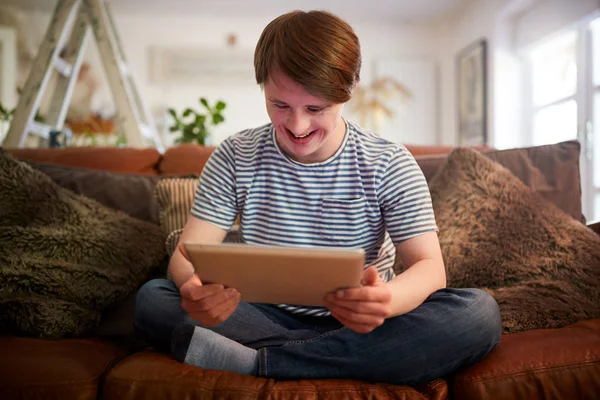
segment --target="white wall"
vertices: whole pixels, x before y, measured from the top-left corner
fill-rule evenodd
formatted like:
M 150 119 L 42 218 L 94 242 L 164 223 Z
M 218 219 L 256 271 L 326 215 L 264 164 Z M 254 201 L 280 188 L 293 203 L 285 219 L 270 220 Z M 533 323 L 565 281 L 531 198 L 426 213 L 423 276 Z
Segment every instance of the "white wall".
M 230 85 L 217 82 L 213 85 L 191 85 L 186 87 L 179 85 L 160 86 L 149 82 L 149 69 L 147 51 L 150 45 L 174 46 L 184 45 L 214 48 L 224 48 L 227 35 L 234 32 L 239 38 L 237 48 L 252 52 L 262 30 L 271 19 L 243 19 L 188 17 L 184 15 L 171 17 L 121 15 L 116 17 L 116 23 L 120 31 L 122 41 L 141 90 L 153 110 L 169 107 L 180 109 L 197 104 L 198 97 L 202 95 L 214 101 L 221 99 L 227 101 L 226 122 L 218 127 L 214 139 L 215 144 L 234 132 L 268 122 L 261 90 L 251 79 L 247 84 Z M 364 83 L 368 83 L 372 78 L 375 60 L 383 58 L 435 58 L 435 49 L 432 35 L 422 28 L 406 26 L 396 27 L 390 25 L 358 24 L 354 27 L 361 41 L 363 60 L 361 78 Z
M 524 130 L 523 117 L 523 109 L 524 93 L 521 61 L 518 56 L 519 49 L 532 43 L 537 40 L 575 22 L 586 15 L 600 8 L 600 0 L 474 0 L 464 11 L 431 25 L 437 31 L 441 64 L 441 144 L 456 144 L 457 127 L 456 114 L 456 73 L 455 69 L 456 55 L 461 49 L 478 39 L 485 38 L 488 42 L 488 132 L 489 144 L 497 148 L 517 147 L 530 145 L 529 136 Z
M 164 85 L 151 83 L 149 71 L 149 49 L 152 45 L 220 49 L 226 48 L 226 35 L 235 34 L 238 38 L 237 49 L 252 52 L 262 30 L 273 17 L 255 18 L 203 17 L 199 15 L 188 15 L 182 12 L 163 16 L 154 15 L 120 14 L 113 15 L 129 62 L 142 95 L 151 111 L 160 116 L 170 106 L 180 111 L 190 106 L 199 108 L 198 97 L 205 96 L 212 102 L 222 98 L 227 104 L 226 122 L 216 128 L 212 143 L 217 144 L 229 135 L 243 129 L 268 122 L 261 90 L 250 78 L 246 84 L 230 84 L 219 82 L 212 84 Z M 438 59 L 435 33 L 423 26 L 364 23 L 352 23 L 361 42 L 363 58 L 361 77 L 362 83 L 367 84 L 374 78 L 376 60 L 423 60 L 436 63 Z M 410 137 L 401 137 L 407 143 L 433 144 L 437 142 L 437 115 L 427 115 L 426 118 L 436 121 L 428 132 L 419 132 Z M 27 20 L 35 20 L 36 26 L 47 25 L 51 15 L 40 16 L 40 12 L 25 14 L 21 26 L 27 26 Z M 86 57 L 93 64 L 98 64 L 98 53 L 93 43 Z M 29 42 L 39 43 L 46 27 L 29 32 L 36 38 L 29 38 Z M 111 94 L 105 86 L 97 103 L 102 105 Z M 95 70 L 102 80 L 103 72 L 100 68 Z M 104 112 L 111 107 L 102 106 Z M 430 109 L 435 110 L 436 103 Z
M 493 144 L 495 139 L 494 120 L 494 101 L 495 89 L 492 83 L 495 70 L 494 65 L 495 56 L 494 51 L 496 35 L 496 17 L 511 0 L 475 0 L 467 7 L 451 17 L 436 22 L 430 26 L 437 31 L 438 39 L 438 50 L 440 57 L 441 79 L 441 88 L 440 143 L 452 145 L 457 144 L 456 94 L 456 56 L 461 50 L 477 40 L 486 38 L 488 46 L 488 108 L 488 140 Z

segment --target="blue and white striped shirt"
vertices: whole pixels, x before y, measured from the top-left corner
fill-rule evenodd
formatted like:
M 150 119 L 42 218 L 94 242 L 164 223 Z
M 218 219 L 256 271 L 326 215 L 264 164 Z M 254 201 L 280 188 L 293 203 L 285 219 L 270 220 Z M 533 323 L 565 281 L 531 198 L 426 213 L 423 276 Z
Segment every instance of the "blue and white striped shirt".
M 218 146 L 203 169 L 196 192 L 191 214 L 226 230 L 230 229 L 237 215 L 241 215 L 241 230 L 243 241 L 250 244 L 271 245 L 364 248 L 367 266 L 376 266 L 383 281 L 388 281 L 394 277 L 395 244 L 424 233 L 437 230 L 428 187 L 422 172 L 413 157 L 404 146 L 390 142 L 347 121 L 347 130 L 341 146 L 331 158 L 320 163 L 304 164 L 292 160 L 278 146 L 272 124 L 240 132 L 228 138 Z M 319 316 L 330 314 L 324 307 L 279 306 L 294 313 Z

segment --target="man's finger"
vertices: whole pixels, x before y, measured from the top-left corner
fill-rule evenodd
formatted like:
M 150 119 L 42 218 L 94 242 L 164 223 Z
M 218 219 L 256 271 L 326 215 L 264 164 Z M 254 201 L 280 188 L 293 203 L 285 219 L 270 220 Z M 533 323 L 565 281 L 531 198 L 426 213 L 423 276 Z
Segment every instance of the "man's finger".
M 360 288 L 352 288 L 340 290 L 335 292 L 335 296 L 336 300 L 348 300 L 370 302 L 388 302 L 391 298 L 391 294 L 389 290 L 382 290 L 385 288 L 379 288 L 377 289 L 372 286 L 365 286 Z
M 364 325 L 358 324 L 346 319 L 342 316 L 334 313 L 333 311 L 331 315 L 335 318 L 346 327 L 358 333 L 368 333 L 372 331 L 375 327 L 374 326 Z
M 382 316 L 370 314 L 362 314 L 356 313 L 351 310 L 335 305 L 328 305 L 328 309 L 332 312 L 350 322 L 357 324 L 375 326 L 380 326 L 384 321 L 384 317 Z
M 373 315 L 384 318 L 388 316 L 389 312 L 384 305 L 380 302 L 369 302 L 350 300 L 340 300 L 332 296 L 328 296 L 325 300 L 328 307 L 331 305 L 342 308 L 351 312 L 363 314 L 368 314 Z
M 364 271 L 362 281 L 364 286 L 373 286 L 377 284 L 381 279 L 377 270 L 375 267 L 369 267 Z
M 185 248 L 183 243 L 181 243 L 178 245 L 178 249 L 179 251 L 187 261 L 191 262 L 191 261 L 187 252 Z

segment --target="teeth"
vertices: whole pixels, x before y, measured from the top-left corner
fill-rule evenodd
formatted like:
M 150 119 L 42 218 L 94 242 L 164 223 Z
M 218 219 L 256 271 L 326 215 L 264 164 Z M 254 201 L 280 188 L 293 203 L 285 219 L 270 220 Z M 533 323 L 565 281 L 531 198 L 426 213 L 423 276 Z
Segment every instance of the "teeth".
M 303 138 L 307 137 L 313 132 L 310 132 L 305 135 L 303 136 L 292 135 L 295 137 L 300 139 Z

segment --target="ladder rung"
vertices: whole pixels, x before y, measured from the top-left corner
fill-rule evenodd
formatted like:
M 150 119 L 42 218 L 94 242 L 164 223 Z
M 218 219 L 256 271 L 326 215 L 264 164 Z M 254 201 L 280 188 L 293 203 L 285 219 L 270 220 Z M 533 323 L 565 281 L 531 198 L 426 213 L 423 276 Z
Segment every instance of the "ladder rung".
M 49 136 L 50 131 L 54 129 L 54 128 L 48 125 L 39 123 L 35 121 L 32 121 L 27 127 L 27 131 L 43 138 L 44 139 L 49 140 L 50 134 Z
M 122 61 L 118 61 L 118 65 L 121 72 L 124 76 L 130 76 L 131 74 L 131 70 L 127 63 L 126 63 Z
M 56 69 L 59 73 L 65 77 L 70 77 L 73 72 L 73 65 L 62 58 L 61 57 L 57 57 L 54 61 L 54 65 Z
M 153 139 L 153 135 L 152 130 L 148 125 L 141 124 L 140 126 L 140 130 L 143 136 L 147 139 Z

